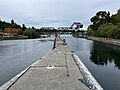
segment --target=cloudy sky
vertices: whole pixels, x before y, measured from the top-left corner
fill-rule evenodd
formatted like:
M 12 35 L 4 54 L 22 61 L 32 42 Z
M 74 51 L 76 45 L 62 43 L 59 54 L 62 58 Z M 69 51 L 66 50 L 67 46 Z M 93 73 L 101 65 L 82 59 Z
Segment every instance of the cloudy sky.
M 95 13 L 101 10 L 104 10 L 109 11 L 113 14 L 117 12 L 117 11 L 120 7 L 120 0 L 0 0 L 0 19 L 9 22 L 12 20 L 10 19 L 14 19 L 16 23 L 21 24 L 25 23 L 24 24 L 28 27 L 30 27 L 34 26 L 38 28 L 40 28 L 44 26 L 52 26 L 56 27 L 63 26 L 70 26 L 74 21 L 78 21 L 84 24 L 84 28 L 85 30 L 90 23 L 90 18 L 95 15 Z

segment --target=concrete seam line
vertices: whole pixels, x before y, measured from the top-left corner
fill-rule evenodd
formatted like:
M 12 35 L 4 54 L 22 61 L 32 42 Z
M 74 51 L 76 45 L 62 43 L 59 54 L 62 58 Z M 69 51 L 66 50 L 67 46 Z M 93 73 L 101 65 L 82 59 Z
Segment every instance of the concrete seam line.
M 70 76 L 68 65 L 66 54 L 65 52 L 65 60 L 67 71 L 67 76 Z
M 38 60 L 34 62 L 34 63 L 30 65 L 31 67 L 35 64 L 36 64 L 47 56 L 52 53 L 55 49 L 54 49 L 42 57 Z
M 74 53 L 73 52 L 73 57 L 77 65 L 85 80 L 88 85 L 88 87 L 92 90 L 104 90 L 93 76 L 83 63 L 78 56 Z
M 33 67 L 33 68 L 38 68 L 41 67 L 42 68 L 43 67 L 44 68 L 44 67 L 48 67 L 49 65 L 46 65 L 46 66 L 31 66 L 31 69 Z M 56 67 L 67 67 L 65 65 L 64 66 L 59 66 L 59 65 L 52 65 Z M 50 65 L 50 66 L 52 66 Z

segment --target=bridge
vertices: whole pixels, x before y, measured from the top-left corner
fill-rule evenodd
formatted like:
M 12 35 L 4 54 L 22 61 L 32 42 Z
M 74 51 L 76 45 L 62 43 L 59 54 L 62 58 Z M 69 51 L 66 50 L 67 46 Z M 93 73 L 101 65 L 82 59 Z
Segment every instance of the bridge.
M 53 27 L 42 27 L 39 31 L 43 33 L 48 33 L 46 34 L 50 33 L 48 34 L 55 33 L 61 33 L 59 34 L 68 33 L 74 35 L 72 36 L 81 37 L 86 37 L 86 31 L 85 30 L 81 30 L 82 27 L 83 29 L 83 24 L 79 22 L 75 22 L 69 27 L 58 27 L 57 29 Z

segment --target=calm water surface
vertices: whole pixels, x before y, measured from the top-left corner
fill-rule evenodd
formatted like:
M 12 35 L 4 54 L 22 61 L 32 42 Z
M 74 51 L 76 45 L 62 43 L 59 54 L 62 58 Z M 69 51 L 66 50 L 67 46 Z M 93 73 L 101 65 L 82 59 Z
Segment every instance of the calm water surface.
M 94 42 L 89 40 L 78 38 L 74 38 L 70 36 L 68 37 L 69 36 L 65 37 L 64 35 L 64 38 L 66 38 L 67 42 L 70 46 L 71 47 L 73 48 L 76 53 L 90 71 L 93 75 L 98 81 L 105 90 L 120 90 L 120 48 L 116 47 L 101 43 Z
M 51 51 L 53 46 L 53 42 L 54 38 L 48 38 L 47 40 L 46 38 L 44 42 L 44 38 L 41 42 L 41 39 L 35 39 L 19 40 L 10 40 L 0 41 L 0 86 L 12 78 L 20 72 L 39 59 L 43 56 L 50 52 Z
M 71 36 L 63 36 L 61 37 L 66 38 L 67 42 L 72 49 L 73 47 L 73 49 L 90 71 L 93 75 L 98 81 L 105 90 L 120 90 L 120 48 L 116 47 L 101 43 L 95 42 L 88 40 L 79 38 L 75 38 Z M 40 39 L 18 40 L 12 40 L 4 41 L 0 41 L 0 85 L 4 84 L 4 83 L 12 78 L 21 71 L 39 59 L 47 53 L 51 51 L 53 46 L 53 41 L 51 41 L 55 38 L 47 38 L 51 40 L 49 41 L 40 41 Z

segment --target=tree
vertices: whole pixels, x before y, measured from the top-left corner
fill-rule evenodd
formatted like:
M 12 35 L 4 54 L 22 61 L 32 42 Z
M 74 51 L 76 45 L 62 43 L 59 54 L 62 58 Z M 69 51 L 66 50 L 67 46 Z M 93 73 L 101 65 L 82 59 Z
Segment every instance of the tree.
M 117 23 L 120 23 L 120 8 L 117 12 L 117 14 L 111 16 L 111 22 L 115 25 L 117 25 Z
M 11 26 L 11 24 L 4 21 L 0 21 L 0 28 L 3 30 L 6 28 Z
M 21 28 L 21 26 L 16 24 L 16 23 L 10 26 L 12 28 Z
M 35 31 L 37 30 L 30 29 L 26 29 L 23 34 L 26 36 L 29 36 L 27 37 L 31 39 L 35 38 L 39 38 L 40 36 L 38 32 Z
M 25 31 L 26 27 L 25 24 L 22 24 L 22 31 Z
M 12 25 L 15 24 L 14 20 L 12 18 L 11 23 Z
M 32 28 L 34 31 L 36 29 L 33 25 Z
M 92 25 L 90 25 L 87 30 L 87 35 L 89 36 L 93 36 L 94 35 L 94 31 L 92 29 Z
M 87 31 L 88 35 L 93 35 L 98 37 L 102 37 L 107 38 L 105 37 L 109 38 L 120 39 L 120 8 L 117 12 L 117 14 L 115 14 L 110 17 L 110 12 L 107 13 L 106 11 L 101 11 L 97 12 L 95 16 L 91 18 L 91 20 L 92 24 L 90 25 L 89 26 L 87 30 L 89 31 Z
M 110 12 L 107 13 L 106 11 L 100 11 L 98 12 L 97 12 L 95 16 L 90 19 L 90 20 L 93 24 L 93 27 L 92 28 L 94 31 L 97 30 L 100 25 L 106 23 L 106 22 L 110 22 Z
M 8 27 L 10 28 L 5 28 L 4 32 L 7 33 L 14 35 L 22 35 L 23 33 L 21 28 L 14 28 Z

